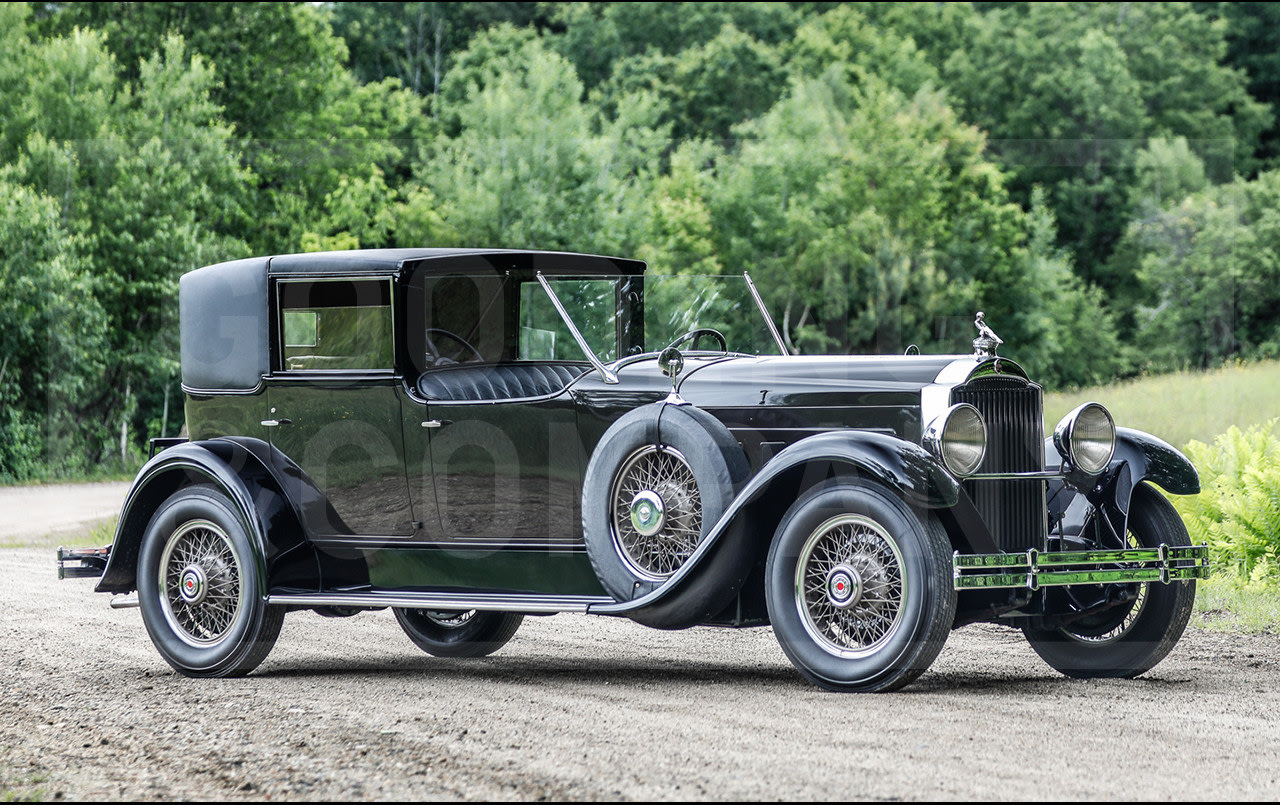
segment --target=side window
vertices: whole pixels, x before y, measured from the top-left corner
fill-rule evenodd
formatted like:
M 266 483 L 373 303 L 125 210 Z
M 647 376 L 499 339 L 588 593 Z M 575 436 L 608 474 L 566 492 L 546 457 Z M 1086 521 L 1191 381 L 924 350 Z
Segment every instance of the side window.
M 393 327 L 390 284 L 388 279 L 282 281 L 278 282 L 280 356 L 283 371 L 391 371 L 393 367 Z

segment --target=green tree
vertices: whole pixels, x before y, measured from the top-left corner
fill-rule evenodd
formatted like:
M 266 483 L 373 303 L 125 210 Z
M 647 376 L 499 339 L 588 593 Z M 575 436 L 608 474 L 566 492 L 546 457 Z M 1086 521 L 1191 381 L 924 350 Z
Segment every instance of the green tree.
M 86 468 L 79 436 L 83 399 L 95 393 L 103 364 L 105 317 L 94 296 L 81 250 L 83 242 L 64 228 L 58 202 L 0 174 L 0 287 L 5 290 L 0 296 L 0 481 L 23 481 Z
M 345 42 L 332 32 L 329 9 L 306 3 L 101 3 L 45 4 L 40 30 L 65 36 L 90 28 L 105 38 L 105 50 L 117 56 L 115 69 L 126 82 L 136 80 L 139 68 L 168 34 L 178 34 L 218 77 L 208 88 L 210 101 L 223 110 L 223 118 L 239 141 L 242 158 L 256 179 L 257 190 L 247 201 L 253 226 L 244 229 L 254 252 L 275 253 L 300 245 L 302 236 L 320 216 L 325 197 L 346 177 L 366 175 L 374 164 L 397 184 L 409 174 L 411 151 L 401 146 L 426 134 L 421 100 L 394 79 L 361 85 L 345 67 L 349 54 Z
M 366 83 L 375 83 L 389 77 L 396 78 L 418 95 L 436 94 L 456 54 L 464 50 L 476 33 L 503 23 L 522 28 L 550 23 L 539 6 L 551 5 L 527 2 L 338 2 L 334 4 L 334 31 L 346 41 L 350 55 L 349 65 L 357 78 Z
M 771 307 L 782 315 L 789 340 L 807 351 L 900 351 L 908 343 L 955 346 L 957 338 L 971 339 L 969 322 L 977 304 L 1015 340 L 1021 333 L 1017 322 L 1026 311 L 1020 265 L 1012 253 L 1026 234 L 1022 213 L 1007 200 L 999 170 L 983 158 L 983 135 L 959 122 L 940 94 L 924 91 L 910 97 L 870 76 L 856 87 L 848 83 L 849 69 L 836 64 L 818 79 L 802 81 L 767 115 L 738 129 L 740 150 L 721 159 L 711 207 L 722 262 L 751 269 L 769 290 Z M 945 325 L 948 317 L 964 317 L 959 327 Z
M 1042 185 L 1061 228 L 1062 243 L 1072 250 L 1079 272 L 1110 289 L 1118 280 L 1098 272 L 1124 229 L 1135 154 L 1149 137 L 1185 137 L 1216 181 L 1229 180 L 1234 170 L 1249 171 L 1260 131 L 1269 123 L 1269 111 L 1247 94 L 1244 74 L 1226 65 L 1226 24 L 1211 21 L 1183 3 L 1012 4 L 997 7 L 969 21 L 972 33 L 943 58 L 943 79 L 967 118 L 990 133 L 995 156 L 1011 173 L 1014 196 L 1025 204 L 1034 185 Z
M 463 243 L 624 253 L 637 249 L 648 179 L 645 170 L 666 140 L 665 133 L 651 129 L 653 102 L 641 96 L 625 106 L 623 117 L 604 121 L 581 101 L 583 91 L 571 64 L 530 37 L 512 49 L 505 46 L 518 39 L 512 28 L 500 27 L 476 38 L 471 50 L 503 53 L 485 61 L 482 76 L 463 68 L 472 62 L 469 54 L 459 55 L 459 68 L 447 76 L 440 98 L 462 99 L 442 108 L 442 117 L 456 120 L 457 135 L 432 142 L 419 168 L 420 182 L 439 202 L 442 218 Z
M 232 232 L 244 230 L 243 206 L 249 179 L 210 92 L 215 83 L 213 71 L 200 56 L 188 54 L 180 37 L 169 37 L 161 43 L 161 51 L 139 64 L 136 82 L 120 80 L 102 34 L 79 29 L 66 36 L 28 44 L 28 70 L 0 106 L 9 113 L 4 125 L 9 180 L 57 200 L 62 226 L 74 236 L 90 279 L 88 286 L 106 321 L 102 374 L 79 401 L 91 460 L 100 459 L 108 444 L 107 430 L 119 434 L 120 453 L 126 456 L 149 418 L 148 398 L 171 396 L 176 377 L 176 317 L 173 309 L 178 275 L 191 268 L 245 253 L 245 246 Z
M 1117 255 L 1133 263 L 1147 303 L 1136 309 L 1133 339 L 1140 368 L 1161 371 L 1191 367 L 1206 368 L 1236 356 L 1275 355 L 1280 349 L 1280 240 L 1280 172 L 1261 173 L 1256 180 L 1211 187 L 1166 204 L 1157 212 L 1131 222 Z

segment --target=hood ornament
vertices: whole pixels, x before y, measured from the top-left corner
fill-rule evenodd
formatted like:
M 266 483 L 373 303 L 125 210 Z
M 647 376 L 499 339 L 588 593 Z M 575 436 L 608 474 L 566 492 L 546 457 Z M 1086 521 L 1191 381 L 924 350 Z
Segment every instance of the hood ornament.
M 998 348 L 1003 342 L 984 321 L 984 312 L 978 311 L 974 323 L 979 332 L 979 337 L 972 342 L 975 356 L 986 357 L 996 357 Z

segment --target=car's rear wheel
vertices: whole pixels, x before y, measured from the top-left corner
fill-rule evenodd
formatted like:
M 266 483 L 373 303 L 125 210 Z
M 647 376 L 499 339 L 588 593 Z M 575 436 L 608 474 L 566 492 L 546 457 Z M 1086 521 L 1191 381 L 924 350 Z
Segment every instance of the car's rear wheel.
M 244 675 L 261 663 L 274 645 L 283 622 L 284 608 L 266 604 L 261 591 L 261 576 L 251 543 L 233 502 L 217 489 L 203 485 L 184 488 L 171 495 L 155 513 L 143 538 L 138 571 L 138 591 L 143 620 L 154 645 L 169 664 L 183 674 L 202 678 Z
M 398 622 L 411 641 L 426 653 L 441 657 L 475 658 L 492 654 L 509 642 L 522 622 L 524 615 L 517 613 L 396 608 L 394 612 Z
M 954 620 L 956 597 L 950 580 L 949 543 L 939 523 L 927 514 L 921 518 L 886 487 L 871 483 L 835 481 L 808 491 L 790 508 L 777 529 L 766 567 L 766 601 L 774 633 L 786 654 L 806 678 L 831 691 L 888 691 L 907 685 L 925 671 L 940 652 Z
M 1118 677 L 1129 678 L 1142 674 L 1162 660 L 1179 640 L 1189 620 L 1195 597 L 1195 581 L 1189 580 L 1164 584 L 1151 582 L 1139 584 L 1135 596 L 1125 603 L 1073 621 L 1057 629 L 1024 627 L 1024 633 L 1033 649 L 1048 664 L 1065 675 L 1080 678 Z M 1155 548 L 1162 543 L 1172 546 L 1190 546 L 1190 540 L 1184 524 L 1170 503 L 1150 486 L 1143 484 L 1135 488 L 1130 508 L 1127 542 L 1132 547 Z M 1097 600 L 1106 600 L 1105 589 L 1095 587 L 1073 592 L 1066 589 L 1082 607 L 1088 604 L 1089 591 L 1096 592 Z

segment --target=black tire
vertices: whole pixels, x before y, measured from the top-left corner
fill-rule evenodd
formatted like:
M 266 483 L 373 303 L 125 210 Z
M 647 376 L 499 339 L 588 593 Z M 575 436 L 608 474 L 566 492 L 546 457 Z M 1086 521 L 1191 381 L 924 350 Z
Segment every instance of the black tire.
M 482 657 L 493 653 L 509 642 L 522 622 L 524 615 L 517 613 L 469 611 L 443 611 L 395 608 L 394 612 L 398 622 L 408 637 L 423 651 L 434 656 L 464 658 Z
M 211 486 L 184 487 L 169 497 L 154 514 L 144 534 L 137 573 L 139 601 L 145 626 L 155 647 L 171 666 L 184 675 L 195 677 L 228 677 L 245 675 L 261 663 L 276 643 L 286 609 L 266 604 L 263 594 L 264 586 L 256 553 L 236 507 L 226 495 Z
M 777 529 L 766 567 L 766 601 L 773 630 L 784 652 L 805 677 L 827 690 L 846 692 L 876 692 L 898 689 L 916 679 L 931 665 L 941 650 L 955 619 L 956 597 L 951 578 L 951 546 L 939 522 L 927 513 L 918 515 L 886 487 L 870 482 L 832 481 L 807 491 L 788 511 Z
M 589 558 L 603 588 L 618 601 L 631 601 L 659 587 L 681 567 L 722 516 L 750 471 L 744 452 L 723 424 L 707 413 L 692 406 L 657 403 L 631 411 L 615 422 L 598 443 L 587 467 L 582 500 L 583 533 Z M 701 623 L 722 611 L 738 592 L 750 569 L 753 557 L 743 542 L 744 530 L 739 523 L 720 536 L 713 551 L 682 588 L 653 606 L 627 613 L 634 620 L 656 628 L 676 629 Z M 633 504 L 646 495 L 657 502 L 653 533 L 643 533 L 630 513 Z
M 1065 675 L 1077 678 L 1133 678 L 1149 670 L 1164 659 L 1183 634 L 1194 605 L 1195 580 L 1168 583 L 1143 583 L 1138 597 L 1127 605 L 1108 609 L 1098 615 L 1081 619 L 1058 629 L 1024 628 L 1024 633 L 1035 652 L 1049 665 Z M 1147 484 L 1135 487 L 1130 507 L 1128 534 L 1131 546 L 1152 548 L 1164 543 L 1174 547 L 1191 545 L 1185 526 L 1170 502 Z

